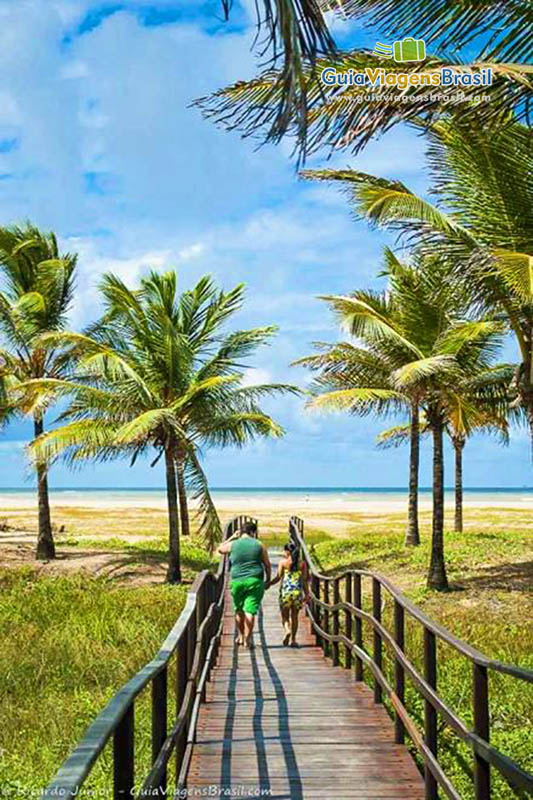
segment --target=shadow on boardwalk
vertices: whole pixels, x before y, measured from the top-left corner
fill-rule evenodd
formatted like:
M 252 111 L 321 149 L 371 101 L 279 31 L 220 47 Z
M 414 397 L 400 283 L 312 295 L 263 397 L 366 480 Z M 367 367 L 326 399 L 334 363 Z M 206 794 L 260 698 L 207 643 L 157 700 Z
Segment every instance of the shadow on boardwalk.
M 264 797 L 291 800 L 322 798 L 373 800 L 421 800 L 424 796 L 423 782 L 405 747 L 394 743 L 393 726 L 383 707 L 374 705 L 372 693 L 365 685 L 354 682 L 348 670 L 332 668 L 315 645 L 307 622 L 302 620 L 299 649 L 282 647 L 282 634 L 276 592 L 266 593 L 255 636 L 255 648 L 250 651 L 235 646 L 233 617 L 228 596 L 219 658 L 208 693 L 206 705 L 202 706 L 188 781 L 190 797 L 203 791 L 206 797 Z

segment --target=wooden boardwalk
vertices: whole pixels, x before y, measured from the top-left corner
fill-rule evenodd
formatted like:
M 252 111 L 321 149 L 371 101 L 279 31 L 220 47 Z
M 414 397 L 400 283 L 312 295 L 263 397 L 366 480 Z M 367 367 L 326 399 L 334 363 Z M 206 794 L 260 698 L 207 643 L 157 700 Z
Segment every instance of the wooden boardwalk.
M 307 798 L 375 800 L 424 800 L 424 788 L 422 779 L 405 746 L 395 744 L 393 724 L 383 708 L 374 704 L 372 692 L 363 684 L 354 682 L 348 670 L 331 667 L 315 644 L 308 623 L 303 617 L 299 634 L 300 648 L 283 648 L 277 600 L 277 586 L 266 593 L 255 636 L 255 648 L 250 651 L 235 646 L 230 596 L 226 597 L 223 636 L 219 659 L 207 692 L 207 701 L 201 709 L 188 781 L 189 796 L 213 796 L 289 798 L 296 800 Z

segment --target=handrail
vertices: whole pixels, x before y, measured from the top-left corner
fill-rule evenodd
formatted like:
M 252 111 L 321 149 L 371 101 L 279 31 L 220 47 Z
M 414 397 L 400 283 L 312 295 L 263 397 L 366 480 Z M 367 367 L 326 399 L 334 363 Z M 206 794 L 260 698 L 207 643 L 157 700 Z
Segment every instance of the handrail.
M 490 728 L 488 670 L 493 670 L 527 682 L 533 682 L 533 671 L 487 658 L 484 654 L 451 634 L 444 628 L 430 619 L 385 577 L 373 571 L 349 569 L 334 575 L 326 575 L 317 569 L 305 540 L 303 519 L 291 517 L 289 524 L 289 536 L 298 544 L 308 569 L 312 585 L 307 613 L 318 644 L 326 655 L 331 655 L 333 666 L 340 665 L 339 645 L 343 645 L 345 654 L 344 666 L 350 669 L 355 658 L 355 680 L 364 680 L 363 664 L 369 669 L 374 679 L 374 701 L 380 703 L 384 692 L 393 707 L 395 719 L 395 742 L 403 743 L 407 733 L 424 762 L 426 800 L 437 800 L 439 787 L 449 800 L 461 800 L 459 795 L 438 761 L 438 714 L 472 750 L 474 758 L 474 790 L 476 800 L 491 800 L 490 767 L 494 767 L 513 788 L 533 793 L 533 776 L 490 744 Z M 473 708 L 474 730 L 470 731 L 467 726 L 437 693 L 437 640 L 443 641 L 471 661 L 473 668 Z M 406 613 L 422 625 L 424 634 L 424 675 L 410 662 L 404 651 Z M 423 736 L 407 709 L 405 703 L 405 678 L 407 674 L 425 703 L 425 728 Z M 388 630 L 382 622 L 382 587 L 394 600 L 394 633 Z M 362 609 L 362 578 L 372 580 L 372 613 Z M 389 682 L 383 670 L 383 655 L 392 656 L 394 668 L 394 688 Z M 369 625 L 373 633 L 373 653 L 369 654 L 363 645 L 363 623 Z M 344 633 L 341 629 L 340 612 L 344 614 Z M 344 582 L 344 600 L 339 591 Z
M 155 657 L 143 667 L 115 694 L 89 727 L 81 741 L 59 769 L 42 796 L 46 800 L 77 796 L 108 741 L 113 735 L 113 800 L 133 796 L 134 782 L 134 701 L 146 686 L 151 682 L 152 698 L 152 769 L 145 779 L 139 796 L 149 796 L 146 791 L 151 790 L 153 796 L 164 796 L 167 785 L 167 765 L 174 751 L 176 759 L 176 773 L 183 784 L 186 780 L 189 744 L 194 738 L 199 703 L 205 698 L 205 686 L 218 655 L 223 619 L 224 591 L 227 579 L 227 558 L 221 558 L 216 573 L 204 570 L 197 575 L 188 594 L 184 608 Z M 173 688 L 177 712 L 175 724 L 167 734 L 167 718 L 168 688 L 167 675 L 169 663 L 175 653 L 177 657 L 177 678 Z M 247 516 L 238 516 L 225 526 L 223 539 L 227 538 L 249 521 L 257 521 Z

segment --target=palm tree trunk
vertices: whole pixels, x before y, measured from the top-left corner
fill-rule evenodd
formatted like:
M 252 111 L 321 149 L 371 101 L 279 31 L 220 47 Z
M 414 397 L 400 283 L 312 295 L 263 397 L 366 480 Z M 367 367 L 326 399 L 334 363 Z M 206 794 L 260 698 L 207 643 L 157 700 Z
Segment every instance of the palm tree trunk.
M 52 530 L 49 500 L 49 495 L 47 475 L 47 467 L 43 463 L 36 466 L 38 490 L 38 535 L 36 553 L 36 560 L 49 560 L 55 558 L 55 547 Z M 41 415 L 34 416 L 34 433 L 35 439 L 44 432 L 44 423 Z
M 176 463 L 177 480 L 179 500 L 181 527 L 181 536 L 190 536 L 190 526 L 187 497 L 184 476 L 185 458 L 183 452 L 178 452 Z
M 420 540 L 418 518 L 418 494 L 419 472 L 420 439 L 419 418 L 419 408 L 417 403 L 413 403 L 411 411 L 410 432 L 410 454 L 409 477 L 408 520 L 408 525 L 405 540 L 406 545 L 416 546 L 420 544 Z
M 454 437 L 453 442 L 455 454 L 455 519 L 454 530 L 457 532 L 463 532 L 463 451 L 465 443 L 463 438 Z
M 180 583 L 182 578 L 181 574 L 180 557 L 180 541 L 179 537 L 180 533 L 178 509 L 177 497 L 176 476 L 173 452 L 169 447 L 165 452 L 166 478 L 167 503 L 168 507 L 169 535 L 169 560 L 166 578 L 167 582 L 173 584 Z
M 444 556 L 444 467 L 443 444 L 443 422 L 439 419 L 432 422 L 433 444 L 433 511 L 431 557 L 427 582 L 428 588 L 438 590 L 448 590 L 448 584 Z

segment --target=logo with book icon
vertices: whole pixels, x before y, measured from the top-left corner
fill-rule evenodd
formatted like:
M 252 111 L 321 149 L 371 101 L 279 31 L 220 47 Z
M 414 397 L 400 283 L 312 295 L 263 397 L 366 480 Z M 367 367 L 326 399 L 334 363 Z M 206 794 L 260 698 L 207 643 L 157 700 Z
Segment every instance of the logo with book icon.
M 425 41 L 421 39 L 418 40 L 408 37 L 402 40 L 396 41 L 391 45 L 381 43 L 377 42 L 373 51 L 373 55 L 381 58 L 388 59 L 394 58 L 395 61 L 400 63 L 407 62 L 419 62 L 424 60 L 426 56 L 426 52 Z

